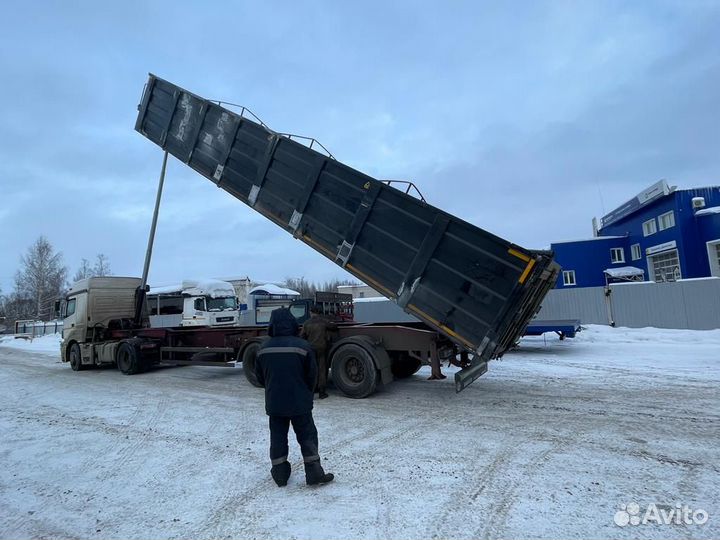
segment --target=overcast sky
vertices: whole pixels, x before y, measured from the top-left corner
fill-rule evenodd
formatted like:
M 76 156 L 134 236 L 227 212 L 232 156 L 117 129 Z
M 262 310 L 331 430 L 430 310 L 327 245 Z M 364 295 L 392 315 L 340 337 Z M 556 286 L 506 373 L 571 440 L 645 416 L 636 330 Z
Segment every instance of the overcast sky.
M 340 160 L 377 178 L 413 179 L 432 204 L 527 248 L 544 248 L 554 241 L 590 237 L 592 216 L 601 216 L 662 177 L 682 188 L 720 184 L 720 2 L 573 2 L 260 2 L 17 2 L 4 0 L 0 30 L 0 289 L 9 294 L 21 254 L 42 234 L 62 253 L 72 276 L 83 259 L 105 252 L 115 275 L 141 275 L 163 151 L 134 131 L 136 107 L 149 71 L 202 96 L 245 104 L 275 130 L 315 136 Z M 280 280 L 289 276 L 320 280 L 349 275 L 181 163 L 170 159 L 149 281 L 156 286 L 183 279 L 248 275 L 254 280 Z

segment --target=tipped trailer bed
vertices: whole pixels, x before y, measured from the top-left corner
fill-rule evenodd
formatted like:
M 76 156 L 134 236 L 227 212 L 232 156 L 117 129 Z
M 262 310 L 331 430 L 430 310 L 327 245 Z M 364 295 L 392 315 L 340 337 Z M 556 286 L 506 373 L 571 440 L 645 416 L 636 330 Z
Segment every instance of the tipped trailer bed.
M 312 248 L 397 303 L 402 308 L 454 342 L 459 349 L 470 354 L 472 364 L 455 375 L 458 392 L 484 372 L 489 359 L 499 357 L 521 337 L 548 290 L 553 286 L 560 268 L 553 260 L 552 252 L 528 250 L 496 236 L 389 185 L 352 168 L 246 116 L 244 107 L 239 114 L 151 74 L 142 95 L 135 130 Z

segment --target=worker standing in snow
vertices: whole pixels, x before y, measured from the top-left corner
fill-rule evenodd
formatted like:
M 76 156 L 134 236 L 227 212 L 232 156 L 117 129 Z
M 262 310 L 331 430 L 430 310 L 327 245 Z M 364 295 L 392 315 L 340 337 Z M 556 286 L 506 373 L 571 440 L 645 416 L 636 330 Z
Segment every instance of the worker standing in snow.
M 298 337 L 298 323 L 287 308 L 273 310 L 268 329 L 269 338 L 258 351 L 255 368 L 258 382 L 265 388 L 265 409 L 269 417 L 271 474 L 277 486 L 286 486 L 291 473 L 291 467 L 288 461 L 288 431 L 291 423 L 303 454 L 307 485 L 326 484 L 334 479 L 334 474 L 324 472 L 320 462 L 318 447 L 318 434 L 312 415 L 314 389 L 317 375 L 317 368 L 312 348 L 307 341 Z
M 337 328 L 335 324 L 322 314 L 321 310 L 318 306 L 313 306 L 310 311 L 312 316 L 304 323 L 301 336 L 309 342 L 313 349 L 317 363 L 318 371 L 318 377 L 316 390 L 319 394 L 319 398 L 322 399 L 329 397 L 326 391 L 329 367 L 327 359 L 327 354 L 331 341 L 331 333 Z

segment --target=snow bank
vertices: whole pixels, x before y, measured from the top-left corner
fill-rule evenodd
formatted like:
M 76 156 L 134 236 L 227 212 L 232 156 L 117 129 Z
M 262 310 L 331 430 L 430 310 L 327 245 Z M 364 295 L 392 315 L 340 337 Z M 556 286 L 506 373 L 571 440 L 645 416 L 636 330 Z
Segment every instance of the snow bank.
M 4 336 L 0 337 L 0 347 L 18 349 L 45 354 L 59 354 L 60 344 L 62 337 L 60 333 L 56 333 L 38 337 L 31 339 L 16 338 L 13 336 Z

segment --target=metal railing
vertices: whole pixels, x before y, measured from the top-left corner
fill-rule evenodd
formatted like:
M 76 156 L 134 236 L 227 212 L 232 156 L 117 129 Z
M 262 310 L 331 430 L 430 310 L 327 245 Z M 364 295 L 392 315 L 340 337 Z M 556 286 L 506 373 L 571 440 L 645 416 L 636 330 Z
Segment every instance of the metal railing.
M 221 100 L 209 100 L 221 106 L 226 105 L 240 109 L 239 117 L 244 117 L 248 115 L 254 120 L 267 130 L 289 139 L 299 141 L 309 148 L 317 151 L 317 146 L 331 159 L 336 160 L 335 156 L 319 141 L 315 138 L 292 133 L 280 132 L 275 132 L 266 124 L 251 110 L 243 105 Z M 414 197 L 421 200 L 423 202 L 427 202 L 417 186 L 413 182 L 404 180 L 380 180 L 385 184 Z
M 380 180 L 387 185 L 414 197 L 419 199 L 423 202 L 427 202 L 423 195 L 417 187 L 412 181 L 400 180 Z M 399 186 L 398 185 L 402 186 L 402 190 Z
M 62 332 L 63 326 L 63 320 L 46 321 L 22 320 L 15 321 L 15 327 L 14 332 L 16 336 L 21 337 L 31 338 Z
M 266 124 L 250 109 L 242 105 L 230 102 L 219 100 L 209 100 L 221 106 L 226 105 L 238 108 L 240 111 L 239 116 L 244 117 L 248 115 L 266 129 L 281 136 L 285 137 L 291 140 L 299 140 L 311 149 L 318 151 L 314 146 L 319 147 L 325 152 L 328 157 L 334 160 L 336 159 L 333 155 L 321 142 L 314 138 L 292 133 L 276 132 L 273 130 Z

